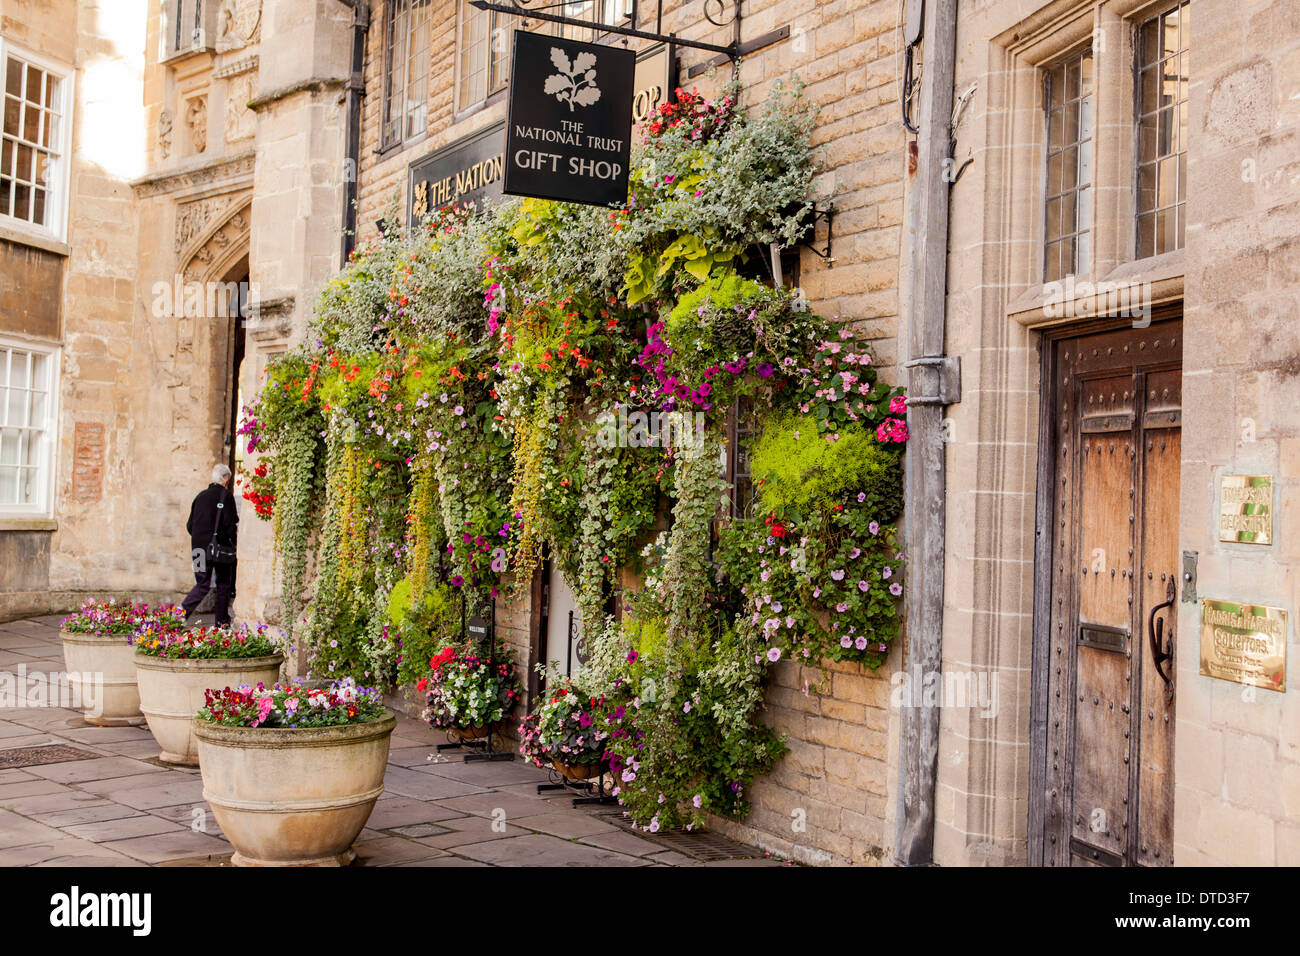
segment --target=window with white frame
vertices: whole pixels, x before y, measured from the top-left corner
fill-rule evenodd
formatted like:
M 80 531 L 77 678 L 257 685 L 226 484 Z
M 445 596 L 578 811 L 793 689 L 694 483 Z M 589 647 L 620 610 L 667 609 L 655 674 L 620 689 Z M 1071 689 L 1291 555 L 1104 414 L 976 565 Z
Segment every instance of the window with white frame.
M 49 490 L 52 484 L 54 433 L 54 395 L 57 355 L 54 349 L 0 341 L 0 515 L 17 516 L 47 514 L 49 509 Z
M 385 37 L 385 57 L 384 114 L 382 145 L 386 147 L 405 142 L 426 132 L 431 62 L 430 56 L 432 0 L 390 0 Z
M 0 56 L 3 60 L 4 80 L 3 136 L 0 145 L 0 220 L 62 239 L 65 219 L 70 92 L 72 81 L 68 74 L 9 45 L 0 38 Z

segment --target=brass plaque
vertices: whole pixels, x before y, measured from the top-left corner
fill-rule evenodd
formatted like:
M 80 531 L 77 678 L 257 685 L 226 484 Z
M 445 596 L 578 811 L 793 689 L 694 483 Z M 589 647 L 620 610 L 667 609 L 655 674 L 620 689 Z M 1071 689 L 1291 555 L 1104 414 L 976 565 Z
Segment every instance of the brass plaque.
M 1201 654 L 1200 674 L 1207 676 L 1282 692 L 1286 690 L 1287 611 L 1281 608 L 1202 599 Z
M 1220 516 L 1220 541 L 1225 542 L 1271 545 L 1273 537 L 1273 476 L 1251 475 L 1233 476 L 1225 476 L 1221 479 Z

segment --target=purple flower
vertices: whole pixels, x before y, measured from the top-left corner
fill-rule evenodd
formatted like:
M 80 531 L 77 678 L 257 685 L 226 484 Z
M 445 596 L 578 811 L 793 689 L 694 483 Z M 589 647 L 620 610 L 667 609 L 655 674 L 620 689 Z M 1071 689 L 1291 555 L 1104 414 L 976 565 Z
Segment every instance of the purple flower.
M 460 575 L 456 575 L 451 579 L 450 584 L 454 587 L 461 587 L 464 583 L 464 578 Z
M 766 379 L 770 378 L 774 371 L 773 366 L 769 363 L 760 363 L 757 367 L 758 374 L 761 378 Z
M 869 584 L 864 580 L 860 580 L 858 583 L 858 587 L 860 591 L 865 593 L 869 588 Z
M 877 535 L 879 531 L 879 524 L 874 521 L 869 524 L 869 530 L 872 535 Z
M 895 583 L 890 585 L 890 593 L 894 596 L 898 596 L 902 594 L 902 587 L 899 583 Z
M 855 640 L 855 645 L 858 650 L 865 650 L 868 644 L 866 637 L 860 636 Z
M 886 566 L 882 572 L 882 579 L 887 580 L 892 577 L 892 567 Z
M 853 643 L 852 639 L 846 635 L 840 638 L 840 643 L 842 647 L 847 648 L 851 647 Z
M 636 650 L 632 650 L 627 656 L 628 663 L 635 663 L 639 656 L 638 652 Z
M 769 662 L 775 663 L 781 658 L 781 650 L 777 647 L 773 647 L 768 650 L 766 655 Z

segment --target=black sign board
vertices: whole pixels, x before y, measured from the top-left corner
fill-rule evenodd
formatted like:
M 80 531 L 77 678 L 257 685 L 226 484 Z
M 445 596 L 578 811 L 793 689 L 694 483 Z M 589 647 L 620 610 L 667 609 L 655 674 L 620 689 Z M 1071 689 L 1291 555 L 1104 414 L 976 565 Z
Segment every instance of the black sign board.
M 597 205 L 622 206 L 627 200 L 633 101 L 637 55 L 630 50 L 586 43 L 523 31 L 515 31 L 505 160 L 504 191 L 509 194 Z
M 467 635 L 469 640 L 476 643 L 487 642 L 491 636 L 492 627 L 489 621 L 480 617 L 472 617 L 468 619 L 467 628 Z
M 480 207 L 501 195 L 503 182 L 505 130 L 503 123 L 498 122 L 488 128 L 436 151 L 412 163 L 409 168 L 408 222 L 418 221 L 428 214 L 455 203 L 463 205 L 474 203 Z

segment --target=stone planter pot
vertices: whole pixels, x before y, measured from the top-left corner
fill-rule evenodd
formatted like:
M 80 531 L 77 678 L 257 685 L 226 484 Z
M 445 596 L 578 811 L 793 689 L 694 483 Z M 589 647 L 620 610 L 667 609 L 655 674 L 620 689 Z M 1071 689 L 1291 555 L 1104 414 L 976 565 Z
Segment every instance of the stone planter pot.
M 140 707 L 135 668 L 135 648 L 123 635 L 103 636 L 60 630 L 69 684 L 75 698 L 83 703 L 83 716 L 88 723 L 99 726 L 138 726 L 146 723 Z
M 397 720 L 390 710 L 382 718 L 361 724 L 319 728 L 248 728 L 217 725 L 195 718 L 194 727 L 204 788 L 203 792 L 221 828 L 236 850 L 232 862 L 245 866 L 340 866 L 355 860 L 351 845 L 366 823 L 382 788 L 390 741 Z
M 141 710 L 155 739 L 161 747 L 160 761 L 186 766 L 198 766 L 198 751 L 193 729 L 195 712 L 204 706 L 205 690 L 263 683 L 269 687 L 277 680 L 283 656 L 279 654 L 261 657 L 232 659 L 170 659 L 137 654 L 135 660 Z

